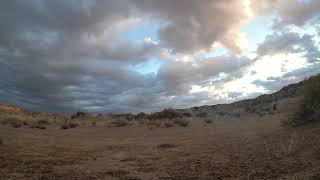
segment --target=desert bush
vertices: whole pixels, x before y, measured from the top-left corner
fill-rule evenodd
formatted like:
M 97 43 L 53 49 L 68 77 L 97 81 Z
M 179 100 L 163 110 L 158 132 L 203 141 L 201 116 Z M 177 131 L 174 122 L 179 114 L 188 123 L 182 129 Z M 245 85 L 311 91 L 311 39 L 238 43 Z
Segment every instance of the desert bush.
M 310 79 L 305 80 L 304 84 L 304 88 L 303 93 L 304 91 L 304 97 L 300 106 L 294 118 L 289 123 L 293 125 L 301 125 L 310 122 L 316 121 L 320 121 L 320 75 L 315 76 L 308 78 Z
M 69 129 L 69 125 L 66 123 L 62 125 L 61 124 L 61 129 Z
M 96 121 L 92 121 L 91 123 L 92 127 L 96 127 Z
M 12 121 L 11 120 L 10 125 L 15 128 L 20 128 L 22 126 L 22 122 L 20 121 Z
M 41 119 L 40 121 L 39 119 L 37 123 L 43 125 L 49 124 L 48 120 L 44 119 Z
M 71 122 L 67 125 L 69 125 L 69 128 L 75 128 L 79 126 L 79 124 L 74 122 Z
M 212 124 L 213 122 L 213 120 L 209 118 L 205 118 L 207 119 L 204 119 L 204 122 L 207 124 Z
M 30 126 L 30 128 L 37 129 L 46 129 L 46 126 L 45 126 L 41 124 L 34 124 Z
M 75 128 L 79 126 L 79 124 L 74 122 L 71 122 L 67 123 L 63 123 L 65 124 L 61 125 L 61 129 L 68 129 Z
M 115 127 L 120 127 L 127 126 L 129 123 L 127 119 L 125 118 L 117 118 L 119 119 L 115 119 L 110 123 Z
M 174 127 L 174 123 L 170 121 L 165 121 L 164 124 L 165 127 L 169 128 L 170 127 Z
M 189 125 L 190 121 L 188 119 L 184 118 L 177 118 L 176 120 L 175 118 L 173 122 L 178 125 L 183 127 L 187 127 Z
M 4 125 L 11 124 L 11 122 L 21 122 L 21 119 L 17 117 L 5 117 L 7 118 L 3 118 L 5 119 L 1 121 L 1 124 Z
M 148 126 L 159 127 L 162 125 L 162 122 L 159 122 L 162 120 L 149 120 L 147 123 Z
M 149 119 L 155 120 L 156 119 L 168 119 L 181 118 L 182 116 L 181 114 L 176 112 L 172 109 L 166 109 L 160 112 L 152 113 L 149 117 Z
M 78 112 L 76 113 L 72 115 L 71 114 L 71 119 L 83 118 L 88 117 L 89 117 L 89 114 L 84 112 Z

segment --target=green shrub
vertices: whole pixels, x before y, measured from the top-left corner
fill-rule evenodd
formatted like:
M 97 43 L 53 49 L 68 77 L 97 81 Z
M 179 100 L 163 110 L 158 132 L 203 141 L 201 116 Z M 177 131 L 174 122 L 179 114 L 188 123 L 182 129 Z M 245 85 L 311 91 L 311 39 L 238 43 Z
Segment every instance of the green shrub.
M 308 78 L 310 79 L 305 80 L 304 85 L 304 98 L 295 116 L 292 120 L 291 124 L 296 125 L 301 125 L 310 122 L 316 121 L 320 121 L 320 75 L 315 76 Z

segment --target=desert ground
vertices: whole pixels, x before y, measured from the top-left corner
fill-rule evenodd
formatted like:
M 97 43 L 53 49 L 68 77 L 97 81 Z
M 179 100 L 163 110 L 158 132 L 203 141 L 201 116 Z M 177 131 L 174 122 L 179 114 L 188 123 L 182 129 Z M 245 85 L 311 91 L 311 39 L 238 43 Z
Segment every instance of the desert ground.
M 32 113 L 28 115 L 13 108 L 2 108 L 0 130 L 0 179 L 91 179 L 132 180 L 145 179 L 156 180 L 167 179 L 178 180 L 201 179 L 286 179 L 291 180 L 320 178 L 320 123 L 313 123 L 298 127 L 289 127 L 282 125 L 294 111 L 296 98 L 290 98 L 280 101 L 276 112 L 264 115 L 260 115 L 246 112 L 240 109 L 237 116 L 233 116 L 226 114 L 211 114 L 205 118 L 190 117 L 186 118 L 187 124 L 174 123 L 165 126 L 163 122 L 153 123 L 134 120 L 122 125 L 116 125 L 110 117 L 85 117 L 72 119 L 62 116 Z M 8 117 L 14 117 L 24 121 L 20 124 L 9 122 Z M 71 122 L 78 124 L 72 128 L 63 126 Z

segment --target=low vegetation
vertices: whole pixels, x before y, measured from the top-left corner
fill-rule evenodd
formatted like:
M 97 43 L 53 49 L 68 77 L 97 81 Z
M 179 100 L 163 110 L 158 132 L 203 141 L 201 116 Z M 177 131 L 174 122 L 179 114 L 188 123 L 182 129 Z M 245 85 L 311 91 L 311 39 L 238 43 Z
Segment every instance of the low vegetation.
M 0 145 L 1 147 L 4 143 L 1 137 L 0 139 Z
M 45 126 L 41 124 L 34 124 L 30 126 L 30 128 L 35 129 L 46 129 L 46 126 Z
M 213 122 L 214 121 L 210 118 L 205 118 L 204 121 L 206 124 L 212 124 Z
M 66 123 L 68 122 L 65 123 L 61 125 L 61 129 L 68 129 L 75 128 L 79 126 L 79 124 L 74 122 L 72 122 Z
M 315 76 L 308 78 L 310 79 L 305 80 L 304 89 L 304 97 L 300 106 L 295 116 L 289 123 L 294 126 L 301 125 L 311 122 L 316 121 L 320 121 L 320 75 Z
M 128 119 L 124 118 L 119 118 L 112 120 L 111 125 L 115 127 L 121 127 L 129 125 Z
M 174 119 L 173 122 L 178 125 L 182 127 L 187 127 L 188 126 L 190 122 L 189 119 L 185 118 L 176 118 L 178 119 Z

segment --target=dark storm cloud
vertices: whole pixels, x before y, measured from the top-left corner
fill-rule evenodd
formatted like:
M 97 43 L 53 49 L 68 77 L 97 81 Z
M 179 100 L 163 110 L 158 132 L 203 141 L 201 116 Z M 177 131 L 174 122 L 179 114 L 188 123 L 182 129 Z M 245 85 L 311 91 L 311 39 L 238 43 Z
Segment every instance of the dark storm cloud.
M 131 1 L 123 0 L 119 1 L 109 0 L 101 1 L 95 0 L 91 1 L 83 0 L 70 1 L 58 0 L 32 0 L 28 1 L 10 0 L 3 0 L 0 7 L 0 88 L 0 101 L 14 104 L 34 110 L 47 111 L 72 111 L 76 110 L 97 111 L 152 111 L 167 107 L 181 107 L 199 103 L 207 97 L 205 93 L 192 95 L 188 94 L 192 84 L 205 83 L 221 72 L 231 73 L 248 62 L 246 58 L 228 58 L 224 64 L 222 57 L 197 63 L 196 67 L 172 61 L 168 61 L 161 66 L 159 73 L 143 75 L 131 68 L 136 65 L 145 62 L 152 57 L 158 56 L 161 48 L 169 48 L 175 51 L 189 53 L 211 47 L 212 43 L 219 41 L 230 49 L 237 49 L 233 41 L 225 37 L 235 37 L 240 26 L 247 17 L 242 8 L 241 1 L 235 0 L 225 3 L 225 1 L 204 1 L 200 2 L 190 1 Z M 162 22 L 158 31 L 159 45 L 148 40 L 137 42 L 123 39 L 123 35 L 133 26 L 150 19 Z M 245 60 L 236 64 L 231 62 Z

